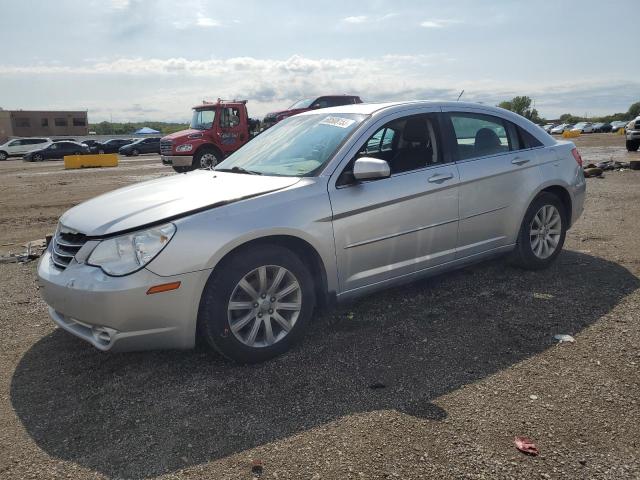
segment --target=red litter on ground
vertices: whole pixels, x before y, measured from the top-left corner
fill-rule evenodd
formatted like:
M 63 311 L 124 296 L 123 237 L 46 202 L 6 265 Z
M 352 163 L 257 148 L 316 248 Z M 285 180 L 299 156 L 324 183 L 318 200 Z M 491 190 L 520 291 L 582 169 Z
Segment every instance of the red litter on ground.
M 539 455 L 539 451 L 532 440 L 531 440 L 526 437 L 518 436 L 514 438 L 514 443 L 517 449 L 526 454 L 530 455 L 535 456 Z

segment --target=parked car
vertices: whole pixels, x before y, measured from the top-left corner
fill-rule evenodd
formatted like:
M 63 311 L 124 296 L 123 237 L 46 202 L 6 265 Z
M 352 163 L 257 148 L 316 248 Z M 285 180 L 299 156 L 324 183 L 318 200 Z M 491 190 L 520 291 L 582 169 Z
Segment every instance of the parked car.
M 626 129 L 626 147 L 628 151 L 633 152 L 638 151 L 640 144 L 640 115 L 638 117 L 627 124 Z
M 328 96 L 313 97 L 300 100 L 296 102 L 287 109 L 280 111 L 268 113 L 264 118 L 262 124 L 263 129 L 267 129 L 274 125 L 285 118 L 300 113 L 311 110 L 333 107 L 338 106 L 363 103 L 359 96 L 351 95 L 326 95 Z
M 611 125 L 607 123 L 601 122 L 597 122 L 599 123 L 594 123 L 592 127 L 594 133 L 606 133 L 611 131 Z
M 580 122 L 576 124 L 571 128 L 571 131 L 577 131 L 581 133 L 593 133 L 593 124 L 589 122 Z
M 51 140 L 54 142 L 60 142 L 67 141 L 76 142 L 77 140 L 73 138 L 56 138 Z
M 51 139 L 47 138 L 20 138 L 18 139 L 9 140 L 0 146 L 0 161 L 6 160 L 10 157 L 18 157 L 22 156 L 31 150 L 41 148 L 51 143 Z
M 134 141 L 131 139 L 110 139 L 104 142 L 101 142 L 96 145 L 97 149 L 97 153 L 103 154 L 104 153 L 117 153 L 121 147 Z
M 118 152 L 119 154 L 127 156 L 136 156 L 140 154 L 153 153 L 160 154 L 160 137 L 150 137 L 138 139 L 120 148 Z
M 194 347 L 197 336 L 227 357 L 243 363 L 262 361 L 283 353 L 303 336 L 315 307 L 353 298 L 501 254 L 509 254 L 516 265 L 535 270 L 550 266 L 562 249 L 566 232 L 582 213 L 586 187 L 580 155 L 572 142 L 556 141 L 522 116 L 493 107 L 461 102 L 401 102 L 389 104 L 359 104 L 306 112 L 285 120 L 260 135 L 210 170 L 198 170 L 129 186 L 82 203 L 63 214 L 54 237 L 38 266 L 40 290 L 55 324 L 104 351 Z
M 88 140 L 84 140 L 81 142 L 89 147 L 90 152 L 94 153 L 97 152 L 98 146 L 100 142 L 96 140 L 90 139 L 86 139 Z
M 540 127 L 548 133 L 551 133 L 551 130 L 557 125 L 553 124 L 547 124 Z
M 563 123 L 551 129 L 550 132 L 552 134 L 561 134 L 565 132 L 563 131 L 567 131 L 570 130 L 573 126 L 572 124 L 564 123 Z
M 620 129 L 624 129 L 629 122 L 630 121 L 615 121 L 610 123 L 612 127 L 611 132 L 614 133 L 618 132 Z
M 73 155 L 86 154 L 90 153 L 89 148 L 85 145 L 77 142 L 65 141 L 60 141 L 58 142 L 53 142 L 42 148 L 28 152 L 23 158 L 24 161 L 37 162 L 52 159 L 61 159 L 67 155 Z

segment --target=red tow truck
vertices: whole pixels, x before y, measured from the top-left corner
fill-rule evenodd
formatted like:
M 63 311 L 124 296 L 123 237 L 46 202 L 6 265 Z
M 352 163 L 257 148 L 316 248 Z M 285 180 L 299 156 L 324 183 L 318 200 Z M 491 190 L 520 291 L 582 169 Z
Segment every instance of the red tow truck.
M 189 129 L 173 133 L 162 138 L 160 144 L 161 157 L 163 164 L 170 165 L 178 172 L 184 172 L 200 168 L 210 168 L 238 149 L 250 140 L 256 134 L 256 130 L 259 123 L 249 118 L 246 106 L 247 100 L 225 100 L 219 99 L 215 102 L 207 102 L 194 106 L 192 118 Z

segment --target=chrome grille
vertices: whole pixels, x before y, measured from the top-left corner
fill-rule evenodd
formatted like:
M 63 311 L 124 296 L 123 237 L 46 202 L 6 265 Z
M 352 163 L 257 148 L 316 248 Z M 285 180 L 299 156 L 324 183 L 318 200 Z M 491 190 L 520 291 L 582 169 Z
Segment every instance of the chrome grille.
M 86 236 L 83 234 L 73 232 L 65 231 L 60 227 L 52 240 L 51 247 L 52 260 L 55 266 L 63 270 L 67 267 L 75 255 L 86 242 L 87 240 Z
M 172 155 L 172 141 L 170 140 L 161 140 L 160 145 L 160 153 L 163 155 Z

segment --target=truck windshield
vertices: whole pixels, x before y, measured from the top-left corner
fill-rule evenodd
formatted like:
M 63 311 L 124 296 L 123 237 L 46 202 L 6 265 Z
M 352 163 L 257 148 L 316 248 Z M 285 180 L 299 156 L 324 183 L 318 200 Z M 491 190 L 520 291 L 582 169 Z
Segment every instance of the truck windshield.
M 194 110 L 190 126 L 190 128 L 195 129 L 202 130 L 206 130 L 211 128 L 215 119 L 215 110 Z
M 290 117 L 264 132 L 249 142 L 218 165 L 214 170 L 231 171 L 248 171 L 265 175 L 284 176 L 310 176 L 315 174 L 334 154 L 343 143 L 368 116 L 360 114 L 333 114 L 302 115 Z
M 289 107 L 289 110 L 296 109 L 298 109 L 309 108 L 312 103 L 314 99 L 315 98 L 309 98 L 307 99 L 299 100 Z

